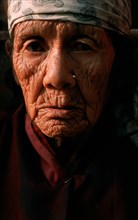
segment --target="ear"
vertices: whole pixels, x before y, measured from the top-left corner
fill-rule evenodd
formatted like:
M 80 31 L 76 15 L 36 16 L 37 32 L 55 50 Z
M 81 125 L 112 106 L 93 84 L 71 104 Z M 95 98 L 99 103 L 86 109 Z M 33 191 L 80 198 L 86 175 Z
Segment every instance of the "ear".
M 9 38 L 7 41 L 6 39 L 5 45 L 5 49 L 7 54 L 11 61 L 12 59 L 12 42 Z

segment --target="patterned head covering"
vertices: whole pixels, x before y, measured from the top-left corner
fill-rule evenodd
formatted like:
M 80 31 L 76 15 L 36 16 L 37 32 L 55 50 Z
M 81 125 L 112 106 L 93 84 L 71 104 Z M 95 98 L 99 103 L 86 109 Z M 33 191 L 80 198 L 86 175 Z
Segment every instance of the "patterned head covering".
M 129 35 L 131 24 L 131 9 L 130 0 L 8 0 L 8 21 L 9 33 L 11 34 L 16 24 L 23 21 L 28 20 L 58 20 L 75 22 L 85 24 L 89 24 L 115 31 L 124 35 Z

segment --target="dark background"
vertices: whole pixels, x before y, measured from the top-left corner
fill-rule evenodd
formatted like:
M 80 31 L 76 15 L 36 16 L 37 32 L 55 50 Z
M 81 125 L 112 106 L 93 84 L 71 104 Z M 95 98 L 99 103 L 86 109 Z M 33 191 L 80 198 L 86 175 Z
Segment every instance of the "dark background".
M 132 8 L 132 28 L 138 28 L 138 0 L 131 0 Z

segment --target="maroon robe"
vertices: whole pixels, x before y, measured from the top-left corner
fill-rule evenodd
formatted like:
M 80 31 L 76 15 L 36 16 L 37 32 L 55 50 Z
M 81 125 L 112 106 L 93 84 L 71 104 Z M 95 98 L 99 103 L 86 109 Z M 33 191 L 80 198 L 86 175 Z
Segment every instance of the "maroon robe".
M 138 194 L 138 150 L 131 142 L 127 136 L 123 141 L 118 139 L 111 128 L 109 123 L 102 123 L 105 119 L 100 121 L 94 129 L 90 130 L 85 138 L 81 138 L 78 145 L 76 141 L 76 146 L 67 146 L 72 149 L 69 152 L 69 158 L 66 152 L 55 153 L 48 143 L 44 145 L 36 135 L 28 119 L 26 119 L 25 109 L 21 106 L 13 116 L 2 115 L 0 126 L 0 220 L 90 220 L 133 220 L 138 219 L 138 202 L 136 201 Z

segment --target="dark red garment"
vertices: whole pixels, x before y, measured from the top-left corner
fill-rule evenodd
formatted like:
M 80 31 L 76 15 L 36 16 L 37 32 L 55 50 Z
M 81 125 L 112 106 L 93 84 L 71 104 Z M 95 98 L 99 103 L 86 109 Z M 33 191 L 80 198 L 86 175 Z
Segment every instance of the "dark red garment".
M 138 195 L 138 171 L 138 151 L 128 138 L 124 140 L 118 140 L 113 133 L 109 123 L 102 123 L 103 118 L 95 128 L 88 132 L 87 136 L 81 138 L 78 145 L 76 141 L 76 146 L 70 146 L 69 157 L 66 154 L 64 159 L 64 152 L 57 153 L 53 150 L 48 143 L 44 145 L 32 129 L 30 121 L 26 122 L 27 130 L 29 137 L 26 132 L 25 125 L 25 111 L 22 105 L 13 116 L 3 116 L 0 122 L 0 195 L 0 220 L 89 220 L 133 220 L 138 219 L 138 204 L 135 200 Z M 44 152 L 41 154 L 40 148 Z

